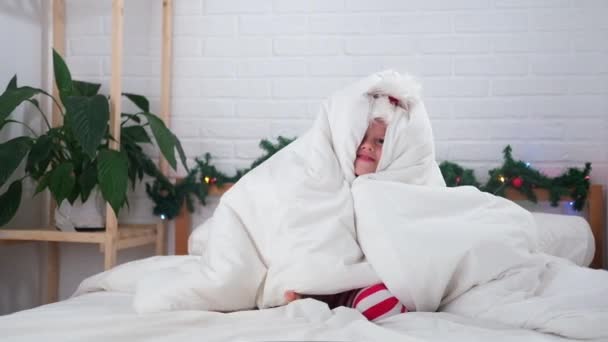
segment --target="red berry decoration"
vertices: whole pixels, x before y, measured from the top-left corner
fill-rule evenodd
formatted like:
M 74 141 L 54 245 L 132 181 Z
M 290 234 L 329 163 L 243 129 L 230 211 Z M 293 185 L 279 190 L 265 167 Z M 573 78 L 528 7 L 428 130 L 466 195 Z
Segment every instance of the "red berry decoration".
M 512 186 L 516 188 L 521 188 L 521 187 L 523 184 L 523 179 L 520 177 L 515 177 L 511 182 Z

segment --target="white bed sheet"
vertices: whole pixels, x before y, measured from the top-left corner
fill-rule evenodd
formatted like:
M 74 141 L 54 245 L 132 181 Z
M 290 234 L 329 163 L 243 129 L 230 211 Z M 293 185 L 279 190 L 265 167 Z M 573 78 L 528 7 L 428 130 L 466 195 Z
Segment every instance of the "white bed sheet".
M 110 341 L 114 342 L 127 341 L 298 341 L 491 341 L 565 341 L 565 339 L 532 331 L 511 328 L 487 322 L 473 320 L 446 313 L 409 313 L 392 317 L 375 324 L 368 322 L 355 310 L 343 308 L 330 311 L 325 304 L 310 299 L 297 301 L 285 307 L 256 311 L 246 311 L 227 314 L 198 311 L 183 311 L 136 315 L 132 308 L 132 295 L 118 292 L 95 292 L 57 303 L 0 317 L 0 341 Z

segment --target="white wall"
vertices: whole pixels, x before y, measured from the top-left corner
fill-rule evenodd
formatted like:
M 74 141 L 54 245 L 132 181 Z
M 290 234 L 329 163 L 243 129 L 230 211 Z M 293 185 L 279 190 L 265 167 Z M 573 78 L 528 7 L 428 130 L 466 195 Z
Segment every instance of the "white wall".
M 576 0 L 382 0 L 378 1 L 354 0 L 293 1 L 289 0 L 176 0 L 175 4 L 172 126 L 184 143 L 188 156 L 194 158 L 209 150 L 223 170 L 230 171 L 247 165 L 261 153 L 257 146 L 260 139 L 281 134 L 291 136 L 301 134 L 311 123 L 321 99 L 348 82 L 377 70 L 392 68 L 416 75 L 424 86 L 424 97 L 435 131 L 438 159 L 454 161 L 475 169 L 480 180 L 487 180 L 487 170 L 500 165 L 504 146 L 511 143 L 516 158 L 524 159 L 549 175 L 558 175 L 570 166 L 582 167 L 587 160 L 593 163 L 592 182 L 608 185 L 608 21 L 608 1 Z M 158 7 L 151 9 L 148 1 L 129 1 L 126 13 L 126 28 L 132 31 L 124 71 L 129 84 L 151 96 L 158 95 Z M 107 51 L 92 49 L 87 39 L 72 37 L 70 44 L 70 57 L 87 58 L 99 77 L 108 77 Z M 96 39 L 106 43 L 109 26 L 108 18 L 104 17 Z M 72 2 L 71 8 L 86 6 Z
M 257 145 L 260 139 L 281 134 L 295 136 L 307 129 L 316 113 L 320 99 L 352 80 L 377 70 L 392 68 L 417 75 L 424 87 L 424 98 L 433 122 L 439 159 L 455 161 L 476 169 L 480 178 L 485 178 L 487 169 L 498 166 L 504 145 L 512 144 L 516 156 L 551 174 L 560 173 L 565 166 L 582 166 L 586 160 L 594 163 L 593 181 L 606 184 L 608 180 L 608 78 L 608 25 L 604 19 L 608 13 L 608 1 L 572 0 L 449 0 L 374 1 L 352 0 L 297 1 L 289 0 L 176 0 L 174 24 L 174 64 L 172 126 L 184 143 L 188 156 L 193 158 L 208 150 L 225 171 L 248 165 L 260 152 Z M 126 91 L 141 92 L 157 100 L 159 93 L 160 4 L 144 0 L 126 1 L 124 82 Z M 103 80 L 109 79 L 110 13 L 109 2 L 68 0 L 68 59 L 78 76 Z
M 230 171 L 247 165 L 262 153 L 257 146 L 260 139 L 282 134 L 292 136 L 302 133 L 311 123 L 321 99 L 348 82 L 374 71 L 391 68 L 412 73 L 420 79 L 436 136 L 438 159 L 457 162 L 476 169 L 479 178 L 485 179 L 487 170 L 501 164 L 501 151 L 507 143 L 513 145 L 515 157 L 532 162 L 534 166 L 552 175 L 569 166 L 582 166 L 584 161 L 592 161 L 594 169 L 591 181 L 608 186 L 608 24 L 608 0 L 320 0 L 308 1 L 286 0 L 175 0 L 172 129 L 180 136 L 190 159 L 210 151 L 223 170 Z M 160 57 L 160 1 L 130 0 L 126 2 L 124 82 L 125 91 L 140 93 L 153 98 L 153 109 L 158 110 Z M 110 1 L 67 0 L 67 60 L 76 78 L 102 81 L 107 86 L 110 68 Z M 63 264 L 62 296 L 68 294 L 82 277 L 102 268 L 98 249 L 69 246 L 62 252 L 75 258 Z M 150 203 L 141 192 L 131 195 L 137 206 L 121 217 L 144 221 L 149 218 Z M 133 251 L 133 255 L 125 254 L 122 260 L 147 255 L 148 251 Z

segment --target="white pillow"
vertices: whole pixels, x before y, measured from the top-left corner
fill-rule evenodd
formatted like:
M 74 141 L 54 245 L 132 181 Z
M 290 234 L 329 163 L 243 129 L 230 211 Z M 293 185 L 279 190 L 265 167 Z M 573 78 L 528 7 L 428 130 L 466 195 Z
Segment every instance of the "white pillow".
M 589 266 L 593 258 L 595 251 L 595 246 L 594 237 L 587 221 L 584 218 L 577 216 L 541 213 L 532 213 L 537 224 L 540 250 L 540 252 L 570 260 L 580 266 Z

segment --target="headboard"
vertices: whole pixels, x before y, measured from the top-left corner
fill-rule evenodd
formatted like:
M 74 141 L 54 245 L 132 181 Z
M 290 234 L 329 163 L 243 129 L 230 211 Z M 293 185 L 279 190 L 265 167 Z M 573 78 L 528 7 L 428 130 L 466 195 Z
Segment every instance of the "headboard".
M 603 186 L 599 184 L 592 184 L 589 190 L 585 214 L 586 218 L 590 225 L 595 241 L 596 249 L 591 268 L 602 268 L 603 264 L 605 237 L 605 231 L 606 205 Z M 186 210 L 184 205 L 179 215 L 175 219 L 175 255 L 184 255 L 188 253 L 188 240 L 192 227 L 192 223 L 191 214 Z M 510 188 L 506 190 L 506 197 L 511 200 L 516 201 L 526 200 L 526 197 L 519 192 Z M 230 185 L 227 185 L 221 188 L 211 187 L 209 194 L 211 196 L 220 196 L 229 189 Z M 539 201 L 549 201 L 549 192 L 544 189 L 536 189 L 535 193 Z M 563 197 L 562 201 L 570 201 L 570 197 Z

